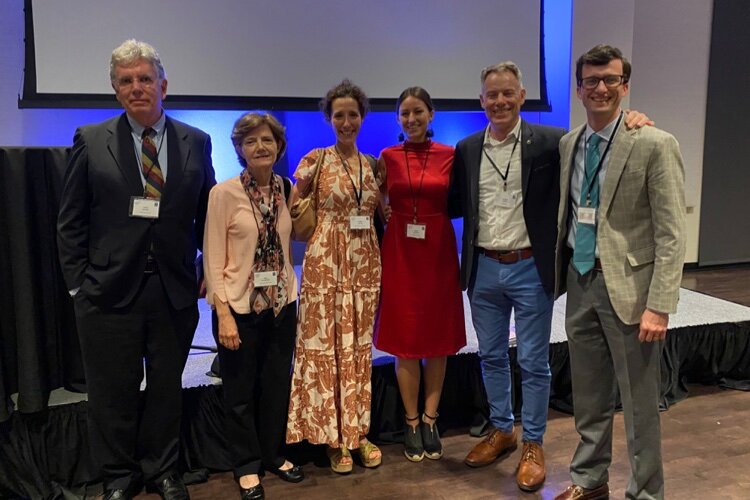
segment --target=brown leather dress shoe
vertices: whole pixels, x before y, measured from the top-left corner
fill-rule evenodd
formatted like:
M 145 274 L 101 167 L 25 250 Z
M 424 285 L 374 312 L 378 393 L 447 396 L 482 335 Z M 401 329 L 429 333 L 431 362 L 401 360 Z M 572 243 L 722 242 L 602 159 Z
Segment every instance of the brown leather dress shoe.
M 541 444 L 535 442 L 527 441 L 523 443 L 523 450 L 516 476 L 518 485 L 521 490 L 531 492 L 538 490 L 543 485 L 546 476 L 545 471 L 545 462 L 543 450 Z
M 609 496 L 608 482 L 596 488 L 591 489 L 587 489 L 580 486 L 574 485 L 569 486 L 565 491 L 555 497 L 555 500 L 607 500 Z
M 511 433 L 505 433 L 497 429 L 491 430 L 487 437 L 473 448 L 465 458 L 464 463 L 471 467 L 479 467 L 488 465 L 495 461 L 501 455 L 514 451 L 517 447 L 517 437 L 518 433 L 515 427 Z

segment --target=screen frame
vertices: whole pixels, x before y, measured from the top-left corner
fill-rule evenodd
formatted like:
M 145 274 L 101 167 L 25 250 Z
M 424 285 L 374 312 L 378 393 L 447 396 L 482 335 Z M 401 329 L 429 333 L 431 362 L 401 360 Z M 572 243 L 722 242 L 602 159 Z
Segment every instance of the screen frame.
M 25 34 L 25 63 L 23 91 L 18 100 L 19 109 L 106 109 L 121 108 L 113 94 L 76 94 L 42 93 L 37 91 L 37 82 L 35 46 L 32 0 L 24 0 Z M 212 96 L 190 95 L 168 95 L 164 101 L 164 108 L 169 109 L 179 109 L 198 110 L 202 109 L 223 110 L 246 109 L 263 109 L 271 111 L 319 111 L 320 98 L 262 96 Z M 545 26 L 544 20 L 545 0 L 540 0 L 539 75 L 540 99 L 527 99 L 522 107 L 522 111 L 546 112 L 551 110 L 547 92 L 545 52 L 544 48 Z M 436 107 L 443 111 L 480 111 L 481 107 L 478 99 L 441 99 L 437 98 L 433 100 Z M 371 111 L 388 111 L 393 109 L 397 99 L 373 98 L 369 100 Z

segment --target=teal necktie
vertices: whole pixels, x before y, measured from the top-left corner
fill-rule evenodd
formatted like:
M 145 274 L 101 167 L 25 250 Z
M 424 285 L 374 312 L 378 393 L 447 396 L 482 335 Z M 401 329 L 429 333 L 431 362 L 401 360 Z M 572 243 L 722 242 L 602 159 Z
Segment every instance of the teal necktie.
M 589 207 L 598 209 L 599 201 L 599 183 L 596 171 L 601 157 L 598 144 L 603 140 L 598 134 L 592 134 L 589 139 L 586 151 L 585 172 L 581 185 L 581 194 L 578 207 Z M 596 241 L 596 225 L 590 224 L 584 224 L 577 222 L 575 246 L 573 258 L 573 264 L 581 275 L 584 275 L 594 268 Z

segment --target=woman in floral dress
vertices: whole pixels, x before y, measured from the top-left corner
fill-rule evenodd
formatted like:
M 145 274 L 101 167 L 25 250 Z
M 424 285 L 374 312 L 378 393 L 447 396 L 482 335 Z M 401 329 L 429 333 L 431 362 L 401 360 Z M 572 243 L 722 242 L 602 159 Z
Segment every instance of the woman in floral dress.
M 300 193 L 307 193 L 314 179 L 319 158 L 323 154 L 316 192 L 308 194 L 317 197 L 317 225 L 308 243 L 304 258 L 293 375 L 287 431 L 287 443 L 307 440 L 312 444 L 327 444 L 332 469 L 339 473 L 350 473 L 353 461 L 349 450 L 357 450 L 365 467 L 377 467 L 381 461 L 381 451 L 366 439 L 370 424 L 373 324 L 378 302 L 381 273 L 380 254 L 372 219 L 379 200 L 379 183 L 367 159 L 358 149 L 356 140 L 369 103 L 361 88 L 345 80 L 329 91 L 321 103 L 322 109 L 336 136 L 335 145 L 311 151 L 302 158 L 294 175 L 297 182 L 292 194 L 292 204 Z

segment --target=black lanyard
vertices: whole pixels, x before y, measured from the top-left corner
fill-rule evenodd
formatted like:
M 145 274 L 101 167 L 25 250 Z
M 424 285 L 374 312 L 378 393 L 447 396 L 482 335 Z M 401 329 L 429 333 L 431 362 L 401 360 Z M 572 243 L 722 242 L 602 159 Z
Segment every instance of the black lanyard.
M 482 148 L 485 156 L 495 170 L 496 170 L 503 180 L 503 191 L 507 191 L 507 179 L 509 172 L 510 165 L 516 148 L 519 141 L 519 136 L 517 135 L 515 139 L 511 153 L 507 164 L 505 170 L 505 174 L 503 174 L 492 159 L 487 152 L 486 148 Z
M 422 170 L 420 176 L 420 180 L 418 190 L 415 197 L 414 193 L 410 171 L 410 168 L 407 150 L 407 144 L 404 144 L 404 151 L 406 167 L 413 209 L 413 222 L 417 223 L 417 207 L 418 201 L 421 196 L 422 186 L 431 147 L 431 142 L 429 142 L 422 165 Z M 416 156 L 416 149 L 414 149 Z
M 360 210 L 363 191 L 363 170 L 362 165 L 361 156 L 358 151 L 357 155 L 359 162 L 359 191 L 357 191 L 357 187 L 351 174 L 351 170 L 348 163 L 342 156 L 337 147 L 335 145 L 335 150 L 340 160 L 344 166 L 346 172 L 352 186 L 352 189 L 356 199 L 357 203 L 358 211 Z
M 590 207 L 591 203 L 590 197 L 593 186 L 594 179 L 597 179 L 605 158 L 608 153 L 623 116 L 623 113 L 621 112 L 613 130 L 609 138 L 604 152 L 600 158 L 593 175 L 589 178 L 586 164 L 588 155 L 584 147 L 584 168 L 582 186 L 582 190 L 585 186 L 586 191 L 581 191 L 586 193 L 586 199 L 587 207 Z

